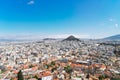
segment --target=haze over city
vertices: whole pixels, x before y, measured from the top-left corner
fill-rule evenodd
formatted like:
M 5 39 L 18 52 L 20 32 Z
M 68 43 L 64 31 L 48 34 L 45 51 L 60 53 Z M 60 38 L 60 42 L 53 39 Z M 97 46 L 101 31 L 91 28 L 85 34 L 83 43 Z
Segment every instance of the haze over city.
M 73 35 L 79 38 L 91 38 L 95 39 L 102 38 L 118 34 L 120 33 L 120 25 L 119 27 L 120 21 L 120 0 L 1 0 L 0 3 L 0 38 L 6 38 L 31 39 L 37 39 L 49 37 L 54 38 L 64 38 L 70 35 Z
M 120 0 L 0 0 L 0 80 L 120 80 Z

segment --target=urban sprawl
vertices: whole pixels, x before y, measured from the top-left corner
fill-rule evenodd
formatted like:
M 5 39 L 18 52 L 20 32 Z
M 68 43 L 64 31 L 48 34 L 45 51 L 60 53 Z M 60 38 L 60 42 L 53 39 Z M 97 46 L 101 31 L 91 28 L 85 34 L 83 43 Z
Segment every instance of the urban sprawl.
M 90 40 L 83 40 L 79 39 L 79 40 L 73 36 L 71 36 L 63 40 L 51 39 L 45 39 L 41 41 L 23 42 L 1 42 L 0 45 L 0 80 L 120 80 L 120 46 L 117 42 L 113 41 Z

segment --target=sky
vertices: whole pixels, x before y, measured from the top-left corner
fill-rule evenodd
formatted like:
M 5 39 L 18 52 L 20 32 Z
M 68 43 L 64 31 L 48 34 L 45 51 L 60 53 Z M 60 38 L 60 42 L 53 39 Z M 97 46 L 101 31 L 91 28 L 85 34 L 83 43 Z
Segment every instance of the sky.
M 49 37 L 60 38 L 66 37 L 70 35 L 73 35 L 80 38 L 102 38 L 118 34 L 120 34 L 120 0 L 0 0 L 0 38 L 34 38 L 32 39 L 40 37 L 41 38 Z

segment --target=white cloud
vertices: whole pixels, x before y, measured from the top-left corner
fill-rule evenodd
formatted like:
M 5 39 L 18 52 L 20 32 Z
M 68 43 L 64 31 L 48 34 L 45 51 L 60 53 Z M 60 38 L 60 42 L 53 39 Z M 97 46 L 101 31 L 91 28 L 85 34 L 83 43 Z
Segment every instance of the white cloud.
M 115 26 L 116 27 L 120 26 L 116 23 Z
M 116 19 L 111 19 L 113 18 L 109 19 L 110 23 L 113 25 L 115 26 L 113 27 L 117 27 L 116 28 L 120 25 L 118 24 Z
M 31 5 L 35 3 L 34 0 L 32 0 L 30 1 L 26 4 Z
M 51 38 L 66 38 L 70 36 L 71 35 L 72 35 L 78 38 L 89 38 L 90 36 L 91 35 L 83 34 L 57 34 L 55 35 L 49 35 L 46 37 Z
M 109 21 L 113 21 L 113 19 L 109 19 Z
M 109 21 L 114 22 L 115 20 L 116 19 L 111 19 L 113 18 L 109 19 Z

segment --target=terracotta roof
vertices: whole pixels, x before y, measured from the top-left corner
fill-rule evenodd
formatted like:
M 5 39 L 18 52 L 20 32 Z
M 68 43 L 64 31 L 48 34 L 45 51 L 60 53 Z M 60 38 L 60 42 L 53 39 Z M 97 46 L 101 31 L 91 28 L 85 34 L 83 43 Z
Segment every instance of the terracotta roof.
M 24 69 L 26 69 L 30 67 L 27 65 L 23 65 Z
M 13 71 L 14 74 L 18 74 L 18 71 L 16 70 Z
M 16 78 L 12 79 L 15 80 L 19 80 Z
M 36 66 L 31 68 L 33 69 L 31 70 L 37 70 L 39 68 Z
M 102 69 L 107 67 L 104 65 L 100 65 L 101 70 Z
M 44 77 L 52 75 L 50 71 L 45 71 L 40 73 L 40 77 Z

